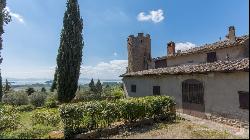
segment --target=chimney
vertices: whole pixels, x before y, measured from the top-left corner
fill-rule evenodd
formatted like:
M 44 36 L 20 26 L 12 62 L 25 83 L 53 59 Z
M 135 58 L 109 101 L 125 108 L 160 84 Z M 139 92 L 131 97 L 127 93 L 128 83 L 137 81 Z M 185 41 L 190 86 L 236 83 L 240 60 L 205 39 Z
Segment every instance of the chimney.
M 235 28 L 234 26 L 230 26 L 229 28 L 229 32 L 227 36 L 227 38 L 228 38 L 230 42 L 235 42 L 236 41 Z
M 167 55 L 170 56 L 175 55 L 175 43 L 171 41 L 171 43 L 170 41 L 167 45 Z

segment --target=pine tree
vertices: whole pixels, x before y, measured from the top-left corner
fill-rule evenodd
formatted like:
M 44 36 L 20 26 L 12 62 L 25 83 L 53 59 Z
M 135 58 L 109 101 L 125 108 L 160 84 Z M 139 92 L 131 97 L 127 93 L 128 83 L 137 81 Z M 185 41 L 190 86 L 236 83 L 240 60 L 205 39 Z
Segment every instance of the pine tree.
M 53 92 L 54 92 L 54 91 L 57 87 L 57 67 L 56 67 L 54 75 L 54 79 L 52 84 L 51 87 L 50 91 Z
M 102 87 L 102 85 L 99 79 L 98 80 L 96 84 L 96 92 L 99 94 L 101 94 L 103 90 Z
M 67 7 L 66 11 L 64 15 L 63 24 L 63 28 L 61 32 L 60 45 L 58 52 L 57 61 L 57 90 L 58 98 L 59 102 L 63 103 L 64 102 L 70 102 L 75 96 L 78 87 L 78 83 L 80 72 L 80 68 L 82 60 L 83 39 L 82 35 L 83 23 L 82 19 L 80 16 L 80 11 L 79 7 L 78 2 L 77 0 L 67 0 Z
M 90 83 L 89 84 L 90 91 L 94 92 L 95 93 L 96 92 L 96 88 L 93 78 L 92 78 Z

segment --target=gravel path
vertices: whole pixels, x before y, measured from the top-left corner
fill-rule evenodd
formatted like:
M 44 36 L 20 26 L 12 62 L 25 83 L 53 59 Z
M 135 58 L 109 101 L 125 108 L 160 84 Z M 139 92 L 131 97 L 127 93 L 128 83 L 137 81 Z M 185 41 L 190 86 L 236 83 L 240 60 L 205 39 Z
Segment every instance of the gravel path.
M 199 118 L 184 114 L 180 113 L 176 114 L 185 120 L 182 120 L 178 121 L 175 123 L 157 123 L 153 125 L 143 126 L 140 127 L 122 131 L 117 135 L 109 137 L 108 139 L 234 139 L 249 138 L 249 129 L 237 128 L 223 124 L 222 124 L 208 120 Z
M 223 131 L 228 131 L 228 132 L 237 136 L 239 136 L 245 138 L 249 138 L 249 129 L 239 128 L 238 128 L 231 126 L 215 122 L 213 122 L 213 121 L 200 118 L 188 115 L 187 114 L 177 113 L 179 116 L 183 118 L 192 122 L 193 123 L 205 126 L 211 129 L 213 129 Z

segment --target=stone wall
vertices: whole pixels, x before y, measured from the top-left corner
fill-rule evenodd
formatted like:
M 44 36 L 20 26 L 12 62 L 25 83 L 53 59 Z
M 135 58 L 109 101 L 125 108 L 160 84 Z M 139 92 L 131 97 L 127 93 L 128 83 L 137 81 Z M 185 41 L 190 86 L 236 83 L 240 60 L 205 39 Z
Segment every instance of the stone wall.
M 153 95 L 153 86 L 160 86 L 161 95 L 166 95 L 174 97 L 177 104 L 177 108 L 182 108 L 182 82 L 188 79 L 195 79 L 203 82 L 204 88 L 205 113 L 209 113 L 214 112 L 222 114 L 228 114 L 225 117 L 233 119 L 238 119 L 242 121 L 246 121 L 249 122 L 249 110 L 239 108 L 239 102 L 238 91 L 245 91 L 249 92 L 249 72 L 236 72 L 232 73 L 217 73 L 201 74 L 179 75 L 152 76 L 130 77 L 124 77 L 123 79 L 125 90 L 127 96 L 132 97 L 148 96 Z M 132 84 L 136 85 L 136 93 L 131 92 L 131 86 Z
M 167 66 L 187 65 L 190 64 L 198 64 L 207 62 L 207 53 L 197 53 L 195 54 L 185 55 L 176 57 L 172 57 L 167 59 Z M 243 47 L 240 46 L 236 47 L 224 48 L 222 49 L 216 50 L 217 60 L 227 60 L 227 57 L 229 57 L 229 60 L 233 60 L 247 57 L 247 55 L 249 52 L 249 46 L 247 47 Z

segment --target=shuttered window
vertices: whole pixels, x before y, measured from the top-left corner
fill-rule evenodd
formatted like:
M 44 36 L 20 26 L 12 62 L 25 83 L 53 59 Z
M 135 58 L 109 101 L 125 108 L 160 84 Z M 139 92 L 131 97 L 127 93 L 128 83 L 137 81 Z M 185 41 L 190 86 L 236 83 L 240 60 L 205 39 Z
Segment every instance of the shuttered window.
M 160 95 L 160 86 L 153 86 L 153 95 Z
M 240 108 L 243 109 L 248 109 L 249 111 L 249 92 L 241 91 L 239 91 L 238 94 L 239 94 L 239 98 Z
M 131 92 L 136 92 L 136 85 L 131 85 Z
M 209 52 L 211 53 L 207 53 L 207 61 L 208 63 L 217 61 L 216 52 Z

